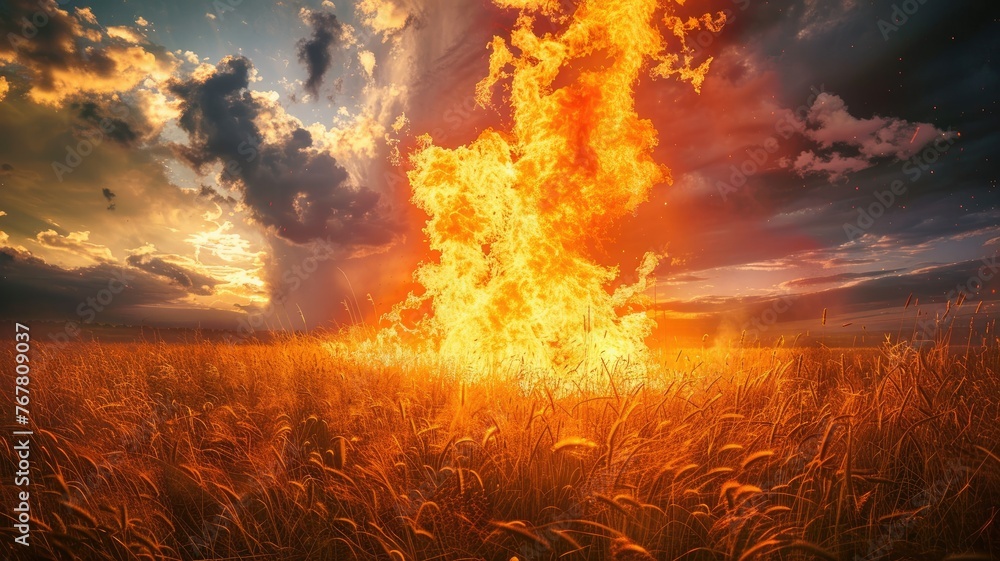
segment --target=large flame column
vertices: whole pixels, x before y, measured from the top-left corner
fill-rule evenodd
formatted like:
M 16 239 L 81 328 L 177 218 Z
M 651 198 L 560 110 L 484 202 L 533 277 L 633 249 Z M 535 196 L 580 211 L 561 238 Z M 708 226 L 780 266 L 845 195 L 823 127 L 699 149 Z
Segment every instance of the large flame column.
M 430 247 L 440 257 L 415 271 L 415 280 L 426 290 L 411 295 L 388 315 L 394 326 L 384 336 L 409 336 L 446 358 L 475 364 L 521 358 L 531 364 L 572 368 L 589 359 L 642 361 L 647 351 L 644 341 L 653 327 L 653 319 L 633 305 L 640 299 L 657 260 L 650 254 L 643 261 L 636 284 L 615 287 L 619 270 L 598 264 L 586 249 L 606 234 L 610 226 L 645 201 L 654 185 L 670 181 L 669 171 L 651 158 L 658 136 L 651 122 L 636 115 L 634 88 L 644 68 L 655 76 L 676 75 L 700 88 L 710 60 L 695 68 L 684 40 L 686 32 L 705 26 L 715 30 L 723 21 L 706 16 L 684 20 L 672 15 L 672 3 L 661 7 L 656 0 L 611 0 L 582 2 L 571 17 L 559 14 L 553 2 L 525 0 L 495 0 L 500 6 L 520 8 L 521 14 L 508 42 L 497 36 L 491 42 L 490 74 L 477 87 L 478 101 L 487 106 L 497 83 L 508 84 L 512 123 L 510 131 L 487 130 L 469 145 L 450 150 L 434 145 L 428 136 L 411 158 L 414 168 L 409 174 L 413 202 L 430 216 L 425 229 Z M 664 53 L 665 43 L 656 23 L 658 10 L 667 13 L 662 21 L 680 43 L 679 53 Z M 536 16 L 565 22 L 562 33 L 538 36 L 533 30 Z

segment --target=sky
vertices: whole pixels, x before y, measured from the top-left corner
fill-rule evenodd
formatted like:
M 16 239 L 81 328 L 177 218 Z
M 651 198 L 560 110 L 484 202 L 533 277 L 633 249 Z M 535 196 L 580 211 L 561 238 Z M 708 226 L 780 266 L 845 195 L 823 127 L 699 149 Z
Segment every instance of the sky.
M 425 134 L 444 147 L 464 146 L 485 130 L 510 125 L 503 106 L 481 107 L 475 103 L 475 85 L 489 73 L 489 38 L 508 34 L 519 13 L 484 0 L 154 1 L 6 0 L 0 8 L 0 317 L 17 320 L 238 329 L 251 319 L 258 329 L 299 329 L 374 321 L 414 288 L 412 272 L 432 256 L 421 231 L 426 218 L 410 201 L 407 161 Z M 645 78 L 636 86 L 636 109 L 658 131 L 655 159 L 669 167 L 673 178 L 594 246 L 594 259 L 628 272 L 650 251 L 662 256 L 649 294 L 665 335 L 744 332 L 762 336 L 819 329 L 824 308 L 831 333 L 895 331 L 908 298 L 932 317 L 965 292 L 967 314 L 982 300 L 981 317 L 996 316 L 1000 295 L 1000 194 L 998 190 L 1000 7 L 981 1 L 713 0 L 687 3 L 683 11 L 726 13 L 724 29 L 695 35 L 696 60 L 713 59 L 700 93 L 673 79 Z

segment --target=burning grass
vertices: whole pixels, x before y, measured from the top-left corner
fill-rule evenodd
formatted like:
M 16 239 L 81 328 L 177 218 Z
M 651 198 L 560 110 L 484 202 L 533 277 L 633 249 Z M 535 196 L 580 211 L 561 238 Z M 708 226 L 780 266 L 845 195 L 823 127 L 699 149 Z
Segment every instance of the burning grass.
M 629 383 L 627 373 L 610 368 L 590 388 L 567 390 L 519 380 L 517 371 L 464 383 L 440 369 L 398 362 L 388 365 L 334 354 L 319 340 L 301 337 L 268 344 L 80 344 L 46 354 L 40 345 L 31 393 L 38 464 L 32 559 L 520 559 L 931 559 L 1000 549 L 996 513 L 1000 498 L 998 347 L 951 353 L 944 346 L 921 354 L 899 346 L 865 349 L 674 349 L 646 384 Z M 4 439 L 0 478 L 13 478 L 11 442 Z M 4 486 L 2 504 L 13 502 L 13 489 Z M 12 532 L 9 511 L 2 532 Z

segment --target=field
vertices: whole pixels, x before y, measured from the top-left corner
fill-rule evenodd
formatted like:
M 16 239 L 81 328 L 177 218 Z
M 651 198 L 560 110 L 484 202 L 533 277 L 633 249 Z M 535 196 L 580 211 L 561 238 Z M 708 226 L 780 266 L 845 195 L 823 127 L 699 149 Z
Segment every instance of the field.
M 711 559 L 988 559 L 1000 549 L 1000 374 L 998 347 L 912 349 L 889 345 L 864 349 L 698 348 L 664 351 L 655 370 L 640 383 L 629 367 L 601 366 L 586 387 L 568 388 L 511 370 L 466 381 L 446 369 L 399 360 L 386 363 L 339 354 L 318 337 L 302 337 L 235 346 L 218 342 L 73 344 L 59 351 L 38 342 L 31 381 L 35 463 L 30 557 L 15 549 L 10 508 L 4 507 L 1 554 L 12 559 L 209 559 L 392 560 Z M 2 505 L 14 504 L 14 444 L 2 439 Z M 12 409 L 9 387 L 3 391 L 3 412 Z M 4 433 L 16 429 L 4 414 Z

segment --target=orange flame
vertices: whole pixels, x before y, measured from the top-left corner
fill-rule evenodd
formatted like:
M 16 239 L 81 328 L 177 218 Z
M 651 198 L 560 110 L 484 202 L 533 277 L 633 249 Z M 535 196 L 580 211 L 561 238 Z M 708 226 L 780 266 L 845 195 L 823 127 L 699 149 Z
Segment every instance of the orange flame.
M 724 16 L 682 19 L 673 15 L 673 3 L 663 6 L 656 0 L 591 0 L 581 2 L 572 16 L 560 15 L 557 0 L 493 0 L 499 6 L 521 10 L 509 42 L 495 36 L 491 42 L 490 74 L 476 86 L 478 103 L 488 106 L 495 84 L 508 81 L 513 124 L 509 133 L 487 129 L 472 144 L 454 149 L 438 148 L 427 135 L 411 158 L 414 169 L 409 174 L 413 202 L 430 216 L 425 228 L 430 248 L 440 255 L 436 262 L 422 264 L 413 275 L 425 292 L 411 295 L 386 316 L 393 326 L 381 333 L 382 338 L 408 338 L 446 358 L 475 363 L 520 359 L 539 365 L 574 367 L 587 358 L 642 360 L 648 351 L 644 341 L 655 323 L 639 305 L 658 259 L 650 253 L 642 260 L 636 284 L 615 287 L 619 269 L 600 265 L 588 254 L 587 245 L 605 234 L 609 226 L 644 202 L 654 184 L 671 181 L 669 170 L 651 158 L 658 136 L 651 122 L 637 117 L 633 89 L 644 67 L 655 77 L 678 76 L 699 90 L 712 59 L 692 68 L 693 52 L 684 39 L 689 32 L 704 27 L 714 31 L 724 23 Z M 565 25 L 562 33 L 538 35 L 533 30 L 537 16 L 548 16 Z M 679 54 L 664 52 L 666 42 L 655 24 L 657 12 L 680 46 Z

